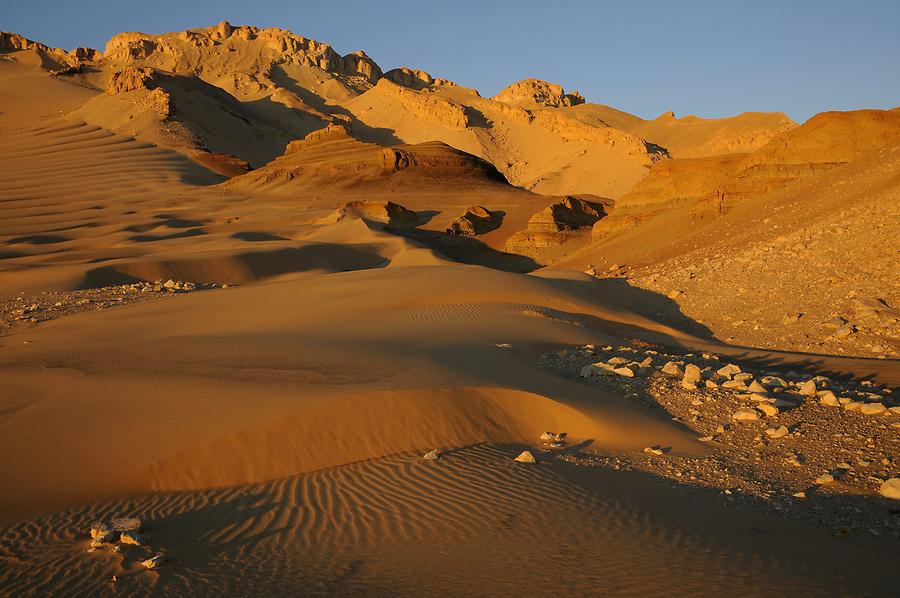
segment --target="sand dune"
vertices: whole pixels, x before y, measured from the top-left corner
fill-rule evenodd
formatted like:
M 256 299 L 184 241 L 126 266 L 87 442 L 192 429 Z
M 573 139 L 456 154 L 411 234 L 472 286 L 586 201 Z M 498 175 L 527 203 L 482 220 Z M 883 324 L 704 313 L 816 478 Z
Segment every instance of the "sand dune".
M 879 559 L 873 551 L 854 549 L 845 541 L 791 525 L 777 529 L 751 516 L 733 514 L 719 504 L 691 505 L 670 488 L 637 475 L 518 466 L 510 461 L 512 449 L 482 444 L 453 452 L 452 459 L 430 462 L 405 454 L 265 483 L 197 493 L 170 493 L 99 505 L 91 513 L 100 516 L 122 512 L 140 512 L 153 521 L 146 534 L 170 548 L 170 555 L 180 563 L 180 575 L 137 573 L 133 555 L 84 555 L 73 550 L 81 541 L 63 530 L 84 528 L 91 520 L 77 510 L 38 520 L 31 530 L 18 526 L 7 528 L 2 548 L 7 564 L 26 559 L 40 565 L 46 575 L 3 579 L 6 588 L 17 594 L 69 592 L 95 594 L 282 593 L 301 587 L 308 593 L 365 593 L 369 595 L 414 595 L 534 593 L 541 587 L 564 587 L 578 593 L 614 593 L 622 595 L 673 594 L 672 580 L 686 596 L 721 591 L 740 596 L 766 594 L 772 587 L 822 596 L 838 590 L 861 594 L 878 592 L 881 575 L 870 559 Z M 823 559 L 815 562 L 806 556 L 811 542 L 821 543 Z M 31 547 L 32 540 L 55 548 L 35 553 Z M 499 561 L 506 565 L 489 571 L 482 564 Z M 604 486 L 600 496 L 587 488 Z M 641 576 L 631 574 L 639 561 Z

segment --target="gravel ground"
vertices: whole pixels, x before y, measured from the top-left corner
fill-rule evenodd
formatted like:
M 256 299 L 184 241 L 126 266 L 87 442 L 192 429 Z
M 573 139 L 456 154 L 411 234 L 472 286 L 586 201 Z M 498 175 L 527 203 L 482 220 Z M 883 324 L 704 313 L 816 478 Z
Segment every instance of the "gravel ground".
M 655 473 L 695 492 L 720 491 L 724 501 L 759 506 L 785 516 L 832 528 L 835 534 L 869 533 L 900 541 L 900 501 L 880 496 L 886 480 L 900 477 L 900 392 L 864 380 L 834 379 L 791 371 L 763 371 L 710 354 L 677 353 L 669 349 L 641 347 L 588 345 L 545 354 L 539 360 L 540 365 L 563 377 L 575 379 L 610 390 L 662 412 L 694 431 L 712 450 L 711 455 L 700 457 L 673 455 L 666 446 L 647 447 L 642 454 L 605 454 L 592 451 L 564 452 L 559 458 L 575 464 Z M 691 373 L 700 378 L 693 383 Z

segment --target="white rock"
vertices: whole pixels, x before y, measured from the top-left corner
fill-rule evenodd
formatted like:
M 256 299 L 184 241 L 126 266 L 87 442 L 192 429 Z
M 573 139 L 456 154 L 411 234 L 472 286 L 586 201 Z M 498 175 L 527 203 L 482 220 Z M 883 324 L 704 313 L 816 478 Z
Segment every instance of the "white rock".
M 536 459 L 534 457 L 531 452 L 526 450 L 519 454 L 514 460 L 514 461 L 522 463 L 536 463 Z

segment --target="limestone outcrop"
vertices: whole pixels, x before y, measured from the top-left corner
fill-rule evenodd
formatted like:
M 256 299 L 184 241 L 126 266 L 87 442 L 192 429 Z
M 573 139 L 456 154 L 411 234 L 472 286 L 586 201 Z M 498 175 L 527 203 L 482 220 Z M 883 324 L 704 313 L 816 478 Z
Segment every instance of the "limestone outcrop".
M 523 106 L 567 107 L 585 103 L 585 98 L 577 91 L 566 93 L 561 86 L 537 79 L 530 78 L 512 84 L 493 97 L 494 101 L 517 106 Z

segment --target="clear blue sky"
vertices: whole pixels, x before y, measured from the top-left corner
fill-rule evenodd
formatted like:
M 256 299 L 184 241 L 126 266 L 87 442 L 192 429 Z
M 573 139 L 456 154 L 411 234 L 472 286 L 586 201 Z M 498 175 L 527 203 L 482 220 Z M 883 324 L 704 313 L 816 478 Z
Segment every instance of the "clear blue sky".
M 751 110 L 784 112 L 799 122 L 820 111 L 900 106 L 900 0 L 662 1 L 506 1 L 430 0 L 334 1 L 220 0 L 216 2 L 103 0 L 54 1 L 40 0 L 0 0 L 0 30 L 17 32 L 37 41 L 69 49 L 80 44 L 99 48 L 116 32 L 132 30 L 157 33 L 211 25 L 222 20 L 265 27 L 277 26 L 330 44 L 342 54 L 362 48 L 386 70 L 399 65 L 419 68 L 476 89 L 489 97 L 513 81 L 528 77 L 542 78 L 582 92 L 589 101 L 606 104 L 649 118 L 671 109 L 678 115 L 725 116 Z

